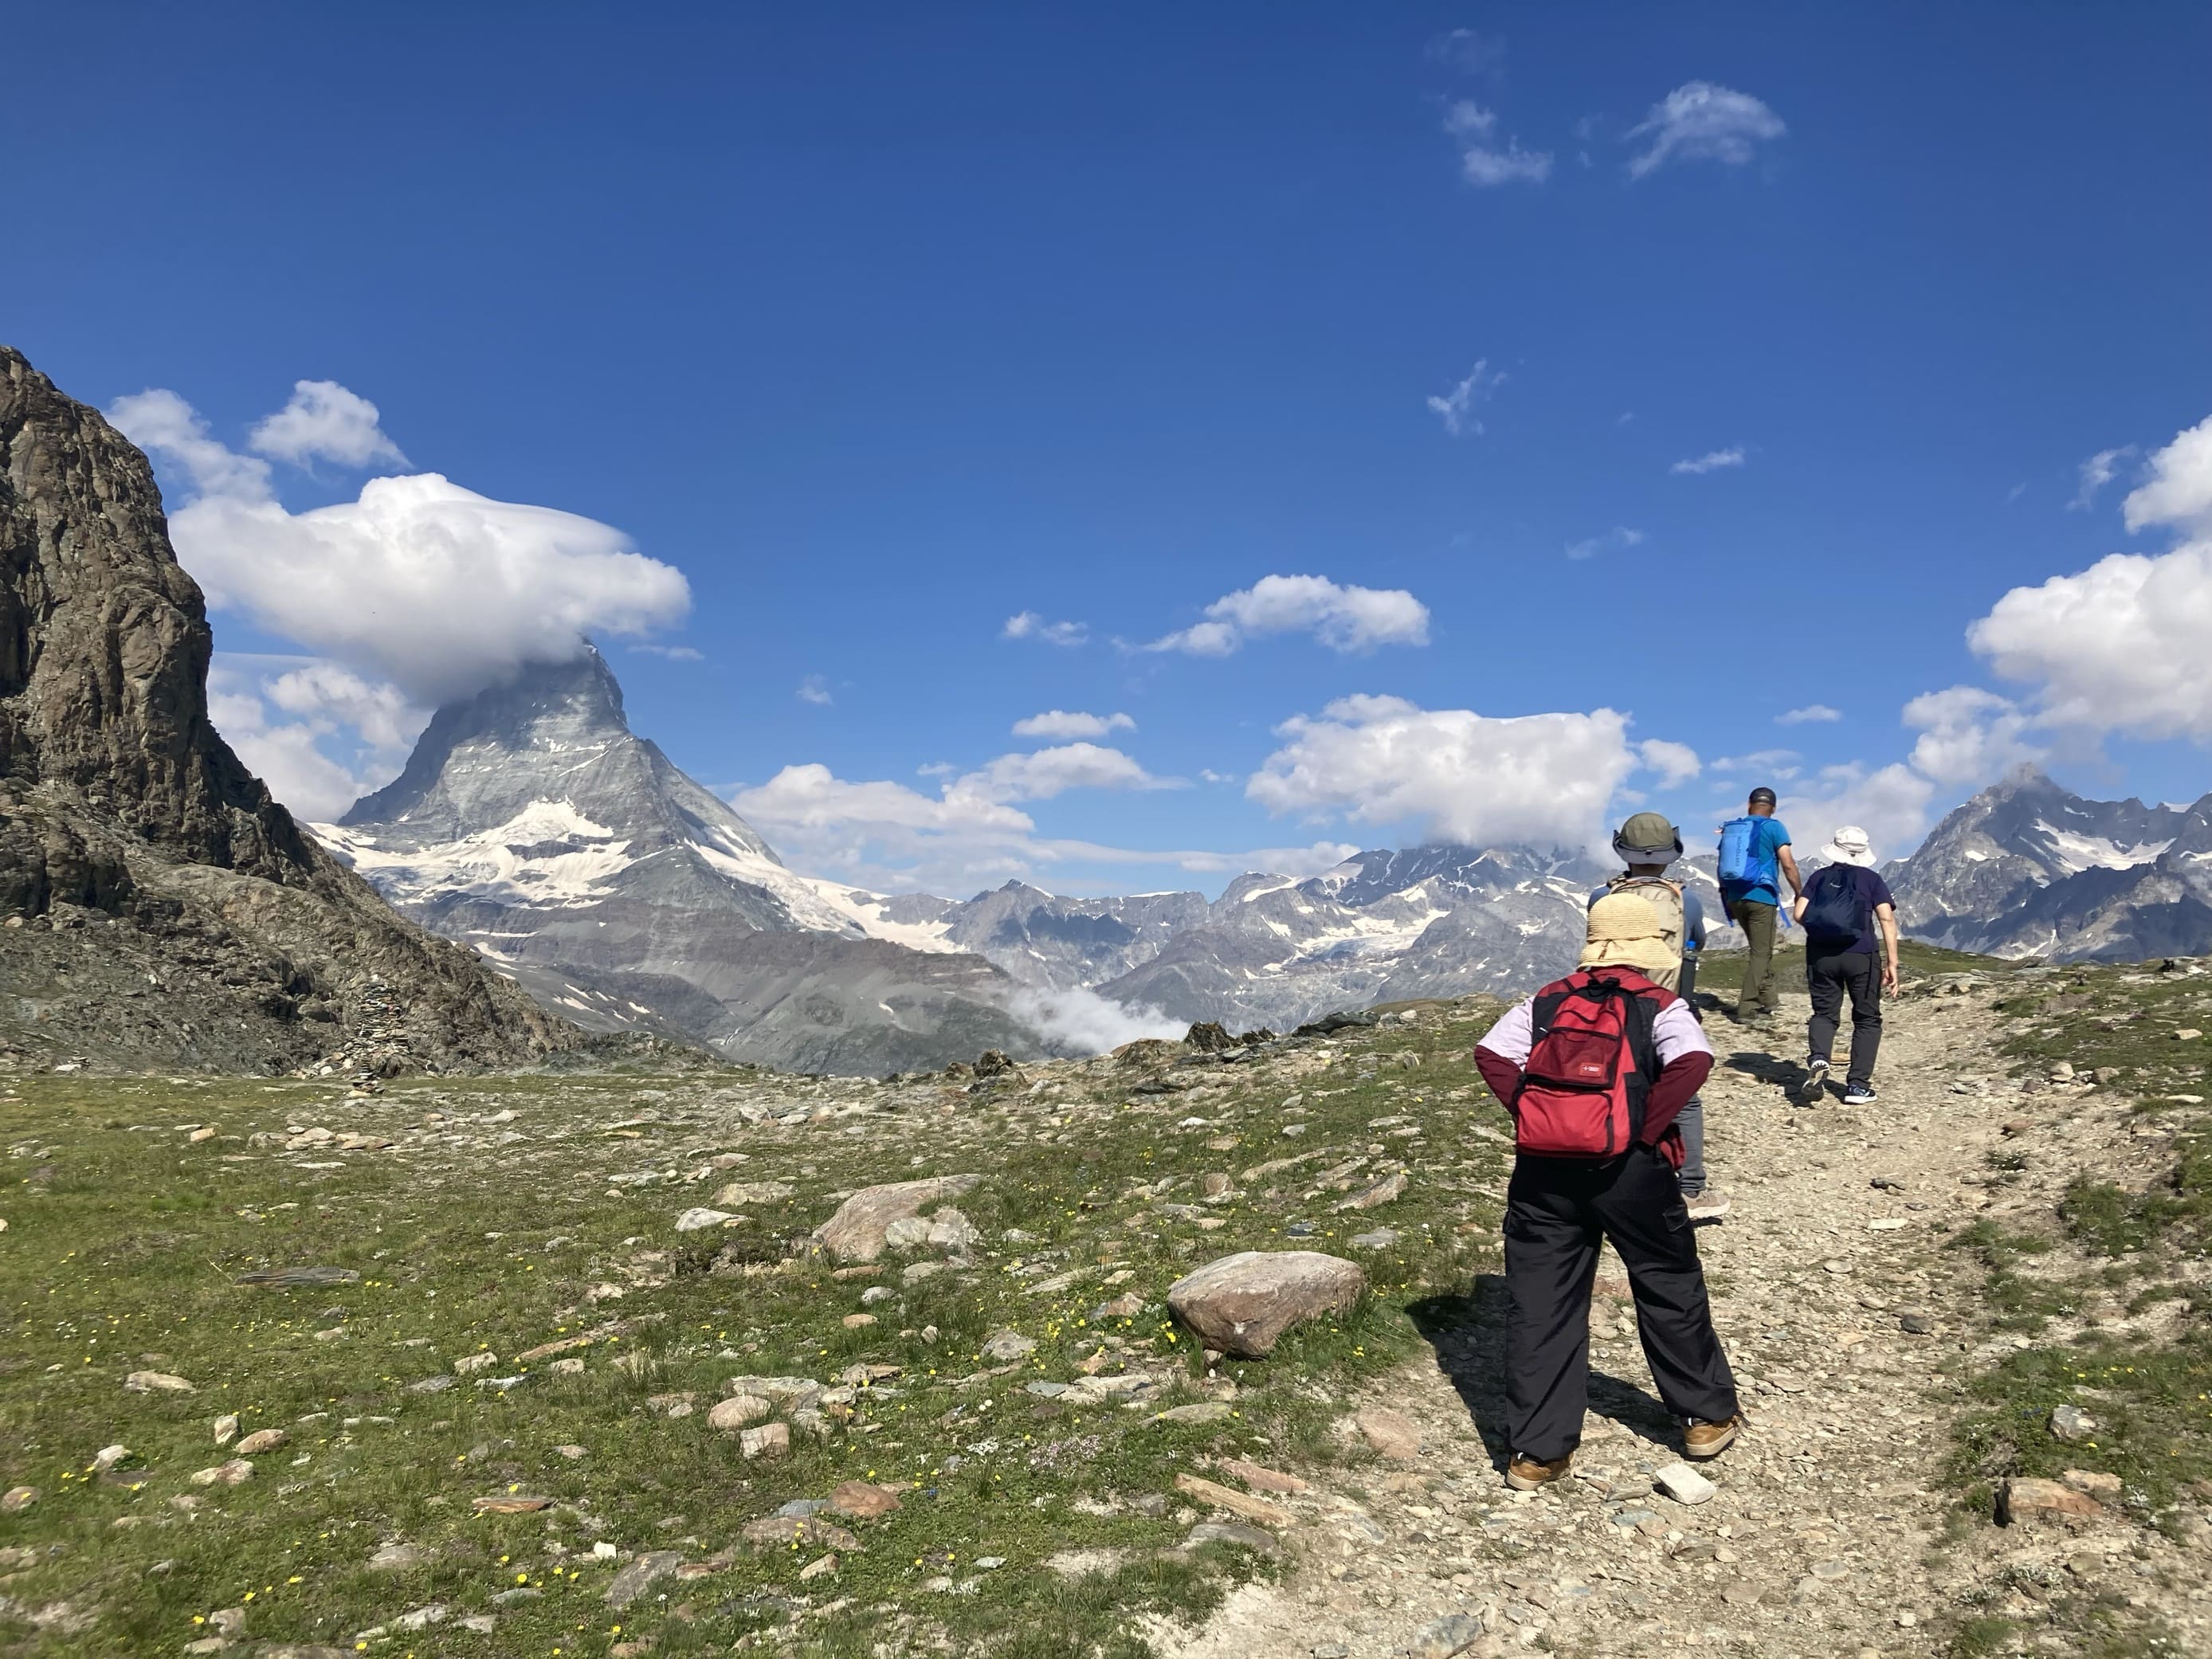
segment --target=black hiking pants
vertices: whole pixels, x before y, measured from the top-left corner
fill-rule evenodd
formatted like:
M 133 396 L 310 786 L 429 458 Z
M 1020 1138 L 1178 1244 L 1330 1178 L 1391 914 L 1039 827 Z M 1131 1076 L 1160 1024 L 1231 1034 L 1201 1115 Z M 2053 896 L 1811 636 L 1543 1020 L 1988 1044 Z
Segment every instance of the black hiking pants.
M 1808 1025 L 1808 1048 L 1811 1057 L 1829 1060 L 1838 1028 L 1841 1006 L 1847 993 L 1851 1006 L 1850 1055 L 1845 1085 L 1870 1086 L 1880 1046 L 1882 1024 L 1881 979 L 1874 954 L 1858 951 L 1821 954 L 1808 951 L 1807 975 L 1813 1011 Z
M 1578 1443 L 1588 1405 L 1589 1311 L 1601 1239 L 1611 1241 L 1627 1270 L 1644 1353 L 1665 1407 L 1679 1418 L 1722 1422 L 1739 1409 L 1734 1380 L 1715 1329 L 1692 1227 L 1674 1170 L 1656 1149 L 1642 1146 L 1607 1161 L 1520 1156 L 1510 1179 L 1504 1231 L 1510 1308 L 1507 1347 L 1507 1431 L 1512 1452 L 1547 1462 L 1567 1455 Z

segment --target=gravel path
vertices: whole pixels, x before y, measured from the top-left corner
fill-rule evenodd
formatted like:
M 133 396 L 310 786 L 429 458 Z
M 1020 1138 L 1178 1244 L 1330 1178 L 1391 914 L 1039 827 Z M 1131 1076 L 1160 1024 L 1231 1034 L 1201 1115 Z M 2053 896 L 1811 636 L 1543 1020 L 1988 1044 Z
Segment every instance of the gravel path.
M 1950 1500 L 1936 1482 L 1971 1340 L 1975 1270 L 1960 1255 L 1936 1249 L 1936 1233 L 1989 1201 L 1960 1177 L 1978 1174 L 2002 1119 L 2021 1109 L 1986 1044 L 1990 1017 L 1981 998 L 1919 998 L 1892 1006 L 1874 1108 L 1795 1107 L 1783 1091 L 1802 1049 L 1802 998 L 1770 1036 L 1707 1016 L 1721 1058 L 1706 1092 L 1714 1182 L 1735 1200 L 1727 1220 L 1699 1230 L 1719 1324 L 1742 1389 L 1749 1427 L 1734 1449 L 1705 1468 L 1718 1492 L 1694 1507 L 1654 1492 L 1653 1474 L 1679 1459 L 1679 1438 L 1653 1392 L 1618 1262 L 1607 1254 L 1593 1313 L 1592 1413 L 1572 1480 L 1533 1494 L 1510 1493 L 1501 1479 L 1501 1279 L 1483 1275 L 1472 1298 L 1425 1309 L 1435 1357 L 1360 1403 L 1395 1407 L 1419 1426 L 1423 1445 L 1414 1458 L 1296 1498 L 1295 1566 L 1279 1583 L 1242 1589 L 1200 1632 L 1163 1633 L 1162 1651 L 1200 1659 L 1497 1653 L 1542 1640 L 1556 1651 L 1640 1658 L 1718 1649 L 1783 1658 L 1935 1654 L 1947 1638 L 1946 1595 L 1923 1565 Z

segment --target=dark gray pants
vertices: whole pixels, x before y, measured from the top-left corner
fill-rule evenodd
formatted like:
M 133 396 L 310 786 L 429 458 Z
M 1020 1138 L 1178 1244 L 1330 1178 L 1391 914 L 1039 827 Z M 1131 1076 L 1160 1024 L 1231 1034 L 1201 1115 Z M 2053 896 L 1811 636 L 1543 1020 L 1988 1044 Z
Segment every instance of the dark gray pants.
M 1880 977 L 1873 954 L 1859 951 L 1825 954 L 1808 950 L 1807 966 L 1808 985 L 1814 1011 L 1808 1027 L 1810 1057 L 1829 1060 L 1838 1027 L 1842 1002 L 1848 993 L 1851 1008 L 1850 1054 L 1846 1085 L 1870 1086 L 1881 1040 L 1882 1019 Z
M 1627 1270 L 1644 1351 L 1664 1405 L 1679 1418 L 1718 1422 L 1739 1409 L 1733 1377 L 1714 1328 L 1693 1232 L 1671 1167 L 1655 1149 L 1638 1146 L 1620 1158 L 1601 1161 L 1524 1156 L 1517 1159 L 1509 1187 L 1504 1238 L 1510 1308 L 1507 1340 L 1507 1435 L 1514 1453 L 1546 1462 L 1565 1455 L 1577 1446 L 1588 1405 L 1589 1309 L 1601 1240 L 1610 1239 Z

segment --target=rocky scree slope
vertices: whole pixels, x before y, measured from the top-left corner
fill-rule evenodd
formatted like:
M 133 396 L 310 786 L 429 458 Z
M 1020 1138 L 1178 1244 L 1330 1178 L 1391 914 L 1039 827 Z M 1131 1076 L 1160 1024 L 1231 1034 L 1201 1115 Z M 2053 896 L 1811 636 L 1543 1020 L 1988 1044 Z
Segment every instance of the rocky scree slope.
M 325 843 L 404 911 L 436 932 L 477 946 L 549 1007 L 592 1029 L 683 1031 L 729 1059 L 794 1071 L 860 1074 L 933 1067 L 994 1048 L 1030 1057 L 1051 1047 L 1004 1006 L 1013 983 L 982 957 L 961 953 L 922 929 L 914 950 L 881 900 L 793 874 L 745 820 L 629 728 L 617 678 L 596 649 L 573 661 L 528 666 L 514 680 L 439 710 L 398 780 L 357 803 L 338 824 L 314 826 Z
M 199 588 L 176 562 L 149 464 L 97 411 L 63 396 L 17 352 L 0 347 L 0 1054 L 16 1062 L 284 1071 L 350 1050 L 386 1071 L 416 1065 L 514 1065 L 580 1040 L 572 1027 L 544 1015 L 468 952 L 409 925 L 304 834 L 211 727 L 204 689 L 212 641 Z
M 2212 794 L 2186 807 L 2088 800 L 2064 790 L 2038 772 L 2027 769 L 1977 795 L 1946 817 L 1911 858 L 1892 865 L 1887 872 L 1897 896 L 1901 924 L 1910 934 L 1955 949 L 2062 962 L 2086 959 L 2135 961 L 2212 951 Z

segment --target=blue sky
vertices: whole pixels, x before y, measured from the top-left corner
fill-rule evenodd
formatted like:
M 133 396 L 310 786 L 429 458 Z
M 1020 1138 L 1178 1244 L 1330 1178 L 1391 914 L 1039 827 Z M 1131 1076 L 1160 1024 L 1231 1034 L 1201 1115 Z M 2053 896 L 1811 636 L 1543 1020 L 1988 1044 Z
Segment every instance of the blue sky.
M 1757 774 L 1784 787 L 1800 836 L 1854 817 L 1893 848 L 2009 763 L 2035 755 L 2085 791 L 2191 799 L 2212 787 L 2212 329 L 2204 9 L 1455 7 L 933 8 L 381 9 L 353 15 L 249 6 L 17 19 L 5 106 L 15 252 L 0 264 L 0 335 L 88 403 L 173 392 L 148 435 L 173 513 L 209 489 L 260 494 L 178 541 L 215 596 L 226 732 L 310 811 L 393 767 L 427 700 L 587 629 L 608 648 L 638 728 L 750 811 L 797 865 L 963 892 L 1012 872 L 1065 890 L 1219 884 L 1255 855 L 1454 836 L 1573 839 L 1644 796 L 1700 836 Z M 531 581 L 379 586 L 374 545 L 299 538 L 297 514 L 337 503 L 356 538 L 390 519 L 356 512 L 365 478 L 428 473 L 495 501 L 559 508 L 627 538 L 559 530 L 561 600 L 534 605 Z M 1138 649 L 1200 623 L 1227 598 L 1235 650 Z M 1088 738 L 1012 732 L 1045 710 L 1128 715 Z M 374 416 L 322 394 L 251 449 L 302 380 L 346 387 Z M 265 480 L 210 483 L 208 454 L 258 455 Z M 420 510 L 514 544 L 457 496 Z M 1081 629 L 1008 638 L 1018 615 Z

